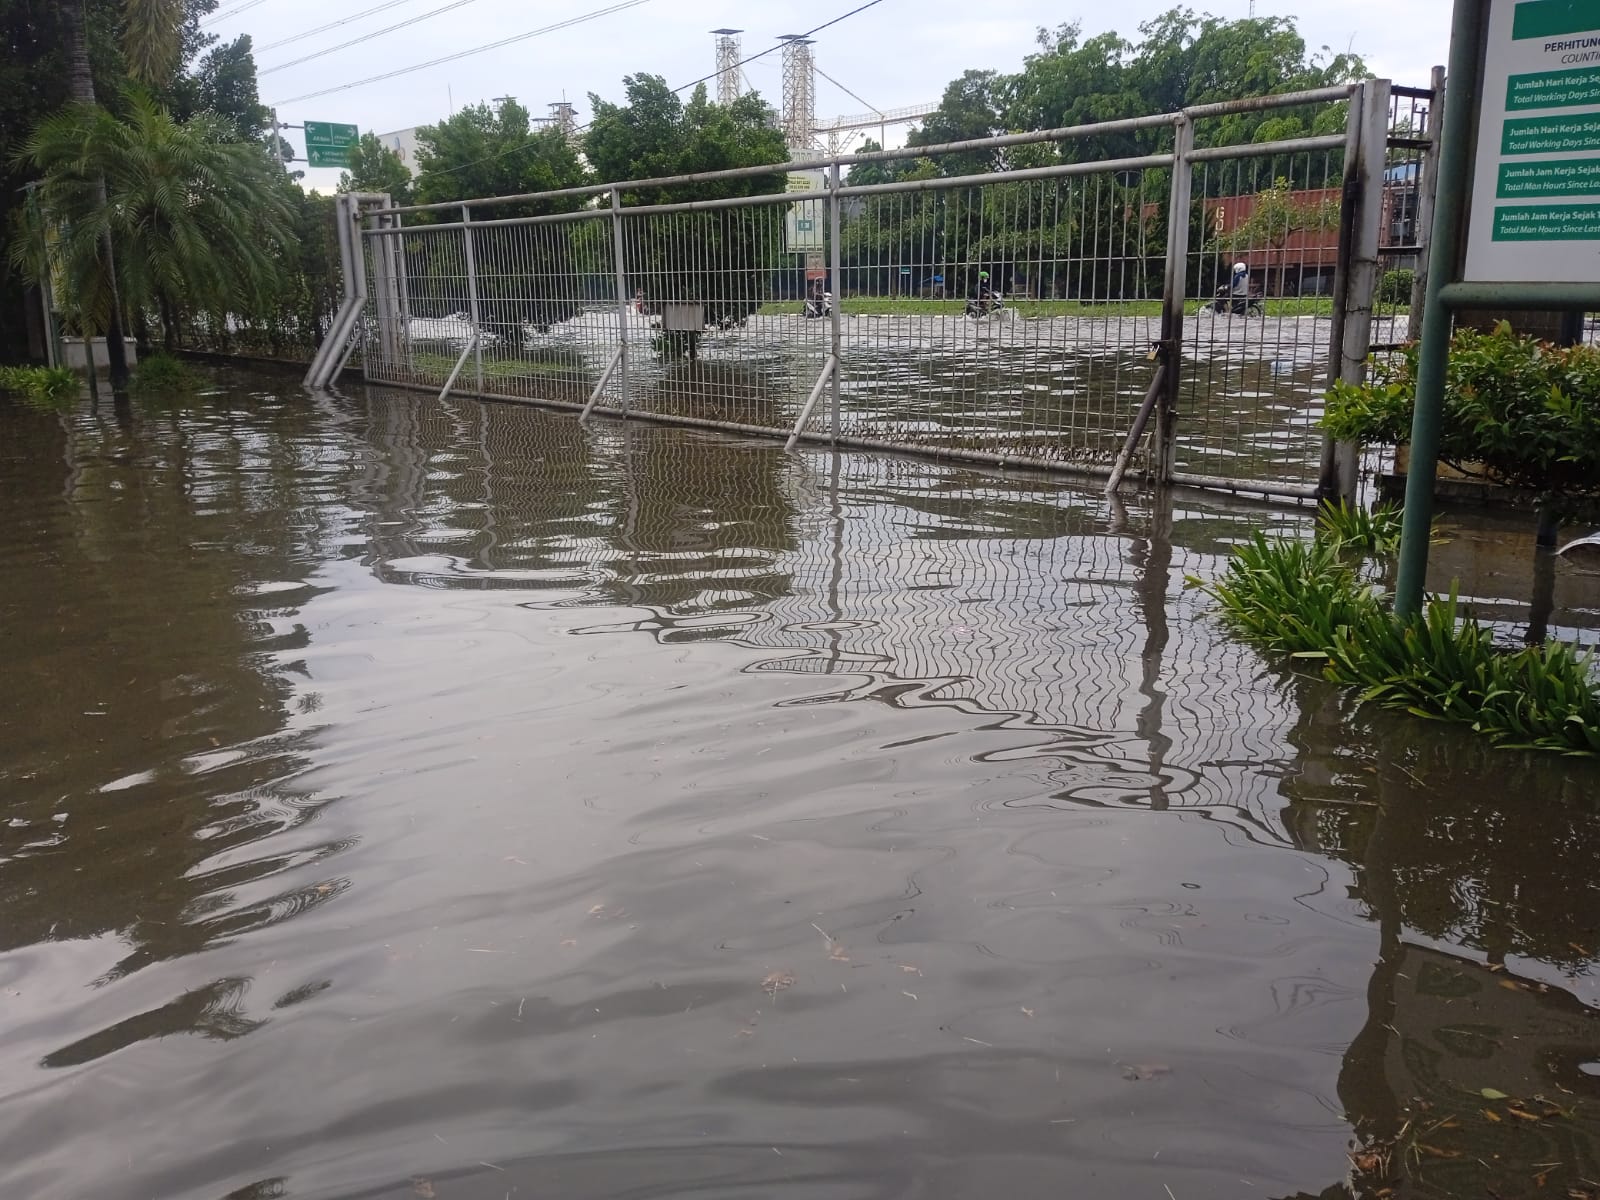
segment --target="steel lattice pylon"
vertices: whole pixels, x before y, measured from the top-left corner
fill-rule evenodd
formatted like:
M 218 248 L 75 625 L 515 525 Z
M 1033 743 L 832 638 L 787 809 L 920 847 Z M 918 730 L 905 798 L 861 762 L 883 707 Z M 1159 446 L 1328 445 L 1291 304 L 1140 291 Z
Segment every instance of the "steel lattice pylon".
M 791 151 L 811 150 L 815 146 L 815 85 L 812 41 L 800 35 L 783 35 L 783 77 L 782 122 L 787 144 Z
M 742 46 L 740 36 L 741 30 L 725 28 L 712 31 L 716 40 L 717 102 L 727 106 L 738 100 L 742 92 L 740 65 Z

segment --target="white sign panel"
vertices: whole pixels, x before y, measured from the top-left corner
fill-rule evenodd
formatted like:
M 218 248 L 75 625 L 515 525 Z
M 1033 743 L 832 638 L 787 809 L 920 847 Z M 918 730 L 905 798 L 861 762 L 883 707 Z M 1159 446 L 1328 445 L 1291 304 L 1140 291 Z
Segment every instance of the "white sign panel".
M 1475 282 L 1593 282 L 1600 279 L 1600 0 L 1493 0 L 1490 11 L 1464 279 Z
M 819 200 L 808 200 L 789 205 L 786 220 L 786 250 L 798 254 L 825 249 L 824 234 L 825 204 Z M 826 188 L 826 173 L 820 170 L 789 173 L 786 191 L 793 193 L 820 192 Z
M 380 142 L 386 147 L 398 155 L 410 171 L 414 178 L 418 176 L 419 171 L 416 159 L 416 152 L 418 145 L 415 127 L 377 135 Z

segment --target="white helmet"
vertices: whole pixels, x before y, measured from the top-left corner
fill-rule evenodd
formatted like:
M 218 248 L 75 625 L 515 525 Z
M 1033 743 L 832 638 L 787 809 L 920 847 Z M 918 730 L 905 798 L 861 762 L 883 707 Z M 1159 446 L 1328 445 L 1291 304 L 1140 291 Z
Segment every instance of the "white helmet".
M 1232 269 L 1235 274 L 1243 274 L 1248 273 L 1248 266 L 1243 262 L 1236 262 Z

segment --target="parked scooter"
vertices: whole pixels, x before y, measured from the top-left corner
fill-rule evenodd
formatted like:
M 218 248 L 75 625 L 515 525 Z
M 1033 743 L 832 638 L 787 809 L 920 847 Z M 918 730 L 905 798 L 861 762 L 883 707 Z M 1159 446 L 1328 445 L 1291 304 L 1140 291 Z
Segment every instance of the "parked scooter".
M 819 294 L 812 294 L 805 300 L 804 315 L 807 319 L 816 318 L 831 317 L 833 310 L 833 297 L 831 292 L 825 291 Z

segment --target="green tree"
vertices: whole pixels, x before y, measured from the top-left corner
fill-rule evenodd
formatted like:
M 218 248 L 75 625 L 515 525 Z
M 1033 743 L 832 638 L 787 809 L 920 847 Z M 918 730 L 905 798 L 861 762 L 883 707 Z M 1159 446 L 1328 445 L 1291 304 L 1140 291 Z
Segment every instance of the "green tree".
M 282 182 L 259 143 L 239 141 L 231 123 L 209 114 L 178 123 L 145 92 L 129 91 L 118 114 L 96 105 L 74 104 L 42 122 L 26 146 L 26 155 L 41 177 L 37 192 L 36 223 L 14 242 L 12 258 L 36 279 L 48 268 L 38 250 L 48 239 L 69 283 L 69 302 L 84 330 L 107 328 L 121 304 L 136 312 L 159 310 L 170 342 L 180 311 L 204 311 L 222 317 L 269 294 L 279 274 L 279 256 L 290 240 L 291 212 L 282 195 Z M 116 274 L 111 276 L 102 248 L 108 241 L 117 247 Z
M 374 133 L 363 133 L 350 153 L 350 169 L 341 174 L 337 191 L 342 192 L 387 193 L 398 206 L 411 203 L 412 179 L 410 171 L 398 153 L 383 144 Z
M 217 38 L 197 32 L 193 39 L 185 38 L 186 71 L 175 77 L 161 93 L 161 98 L 180 121 L 206 112 L 227 121 L 241 140 L 261 139 L 270 123 L 271 113 L 260 101 L 256 68 L 250 35 L 241 35 L 230 42 L 222 43 Z
M 586 141 L 586 153 L 600 180 L 622 181 L 787 162 L 787 149 L 766 103 L 753 92 L 726 106 L 710 102 L 702 85 L 685 102 L 658 76 L 642 74 L 625 77 L 626 103 L 618 106 L 591 95 L 593 115 Z M 708 325 L 743 322 L 770 294 L 770 275 L 782 260 L 782 207 L 774 205 L 686 214 L 680 221 L 645 220 L 633 223 L 628 265 L 635 285 L 645 288 L 652 299 L 700 303 Z M 777 174 L 685 184 L 628 193 L 630 204 L 658 204 L 778 193 L 786 187 L 785 175 Z M 696 355 L 700 334 L 663 338 L 662 347 L 669 356 Z
M 481 104 L 463 108 L 446 121 L 417 130 L 419 175 L 412 188 L 413 202 L 427 204 L 554 191 L 583 185 L 589 178 L 575 149 L 556 127 L 534 130 L 527 109 L 507 99 L 494 108 Z M 545 327 L 571 318 L 578 310 L 579 222 L 542 226 L 491 226 L 474 231 L 481 319 L 508 339 L 520 339 L 523 324 Z M 473 218 L 484 221 L 575 212 L 585 205 L 582 196 L 557 196 L 475 209 Z M 411 239 L 412 255 L 435 258 L 434 268 L 448 274 L 460 274 L 462 249 L 456 238 Z M 444 210 L 420 220 L 459 221 L 460 211 Z M 439 301 L 445 309 L 466 309 L 465 295 Z M 445 316 L 444 311 L 419 314 Z
M 911 146 L 932 145 L 990 137 L 1004 130 L 1002 111 L 1009 79 L 992 70 L 969 70 L 947 86 L 939 107 L 906 139 Z M 940 166 L 945 175 L 973 174 L 998 167 L 1003 160 L 997 151 L 976 151 L 943 156 Z
M 413 192 L 416 202 L 426 204 L 549 191 L 579 186 L 588 180 L 577 152 L 556 127 L 533 130 L 528 110 L 510 99 L 493 109 L 483 103 L 465 107 L 443 122 L 417 129 L 419 174 Z M 567 197 L 495 207 L 492 215 L 500 217 L 545 215 L 556 212 L 575 211 L 582 203 L 580 198 Z
M 266 115 L 254 98 L 254 66 L 247 37 L 224 46 L 200 29 L 200 20 L 217 8 L 218 0 L 67 0 L 59 4 L 39 4 L 34 0 L 0 0 L 0 40 L 11 52 L 0 58 L 0 229 L 14 230 L 24 204 L 21 189 L 32 171 L 21 149 L 38 122 L 70 102 L 89 103 L 117 98 L 130 79 L 137 79 L 182 118 L 207 110 L 232 120 L 242 137 L 256 136 Z M 25 350 L 15 338 L 25 326 L 20 317 L 22 275 L 0 268 L 0 354 L 15 357 Z M 114 378 L 125 378 L 120 336 L 110 336 Z M 101 249 L 108 263 L 114 259 L 114 246 Z M 120 310 L 107 315 L 121 324 Z

